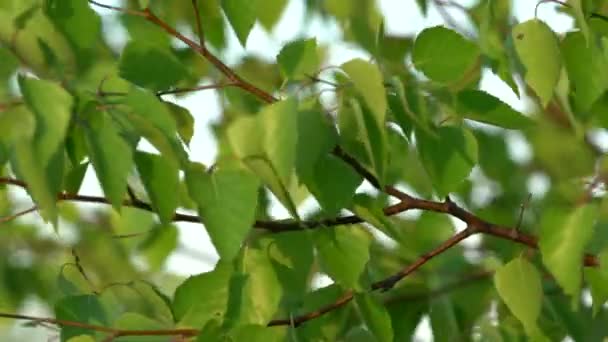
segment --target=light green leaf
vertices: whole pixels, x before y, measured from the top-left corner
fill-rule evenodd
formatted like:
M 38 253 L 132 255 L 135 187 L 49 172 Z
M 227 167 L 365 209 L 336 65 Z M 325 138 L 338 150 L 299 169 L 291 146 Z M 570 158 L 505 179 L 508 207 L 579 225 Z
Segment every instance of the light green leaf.
M 590 35 L 589 26 L 587 22 L 583 7 L 583 0 L 568 0 L 568 4 L 569 3 L 574 13 L 575 18 L 584 38 L 587 45 L 591 44 L 590 39 Z
M 161 222 L 166 223 L 171 222 L 179 201 L 179 194 L 176 190 L 179 185 L 179 169 L 176 165 L 164 157 L 143 152 L 136 152 L 134 159 L 139 173 L 147 193 L 152 203 L 153 207 L 160 217 Z
M 417 147 L 423 164 L 430 177 L 439 196 L 442 197 L 455 190 L 458 186 L 469 174 L 474 166 L 477 162 L 477 155 L 478 151 L 476 139 L 468 129 L 453 127 L 440 127 L 437 131 L 437 137 L 433 137 L 418 131 L 416 135 L 417 141 Z
M 138 247 L 138 249 L 145 258 L 149 267 L 153 271 L 158 271 L 162 267 L 169 256 L 178 246 L 178 231 L 176 226 L 171 224 L 167 225 L 162 225 L 162 224 L 155 227 L 148 235 L 146 239 Z
M 557 39 L 553 31 L 543 22 L 537 19 L 533 19 L 517 25 L 513 28 L 512 35 L 516 51 L 522 64 L 525 68 L 525 81 L 536 93 L 540 99 L 543 107 L 547 105 L 553 96 L 553 92 L 559 79 L 562 63 Z
M 359 277 L 363 271 L 369 259 L 369 247 L 371 242 L 368 236 L 361 230 L 346 226 L 339 226 L 332 229 L 320 229 L 315 231 L 314 235 L 314 241 L 323 271 L 326 273 L 339 284 L 346 288 L 362 288 L 359 284 Z
M 456 32 L 442 26 L 437 26 L 428 28 L 419 33 L 415 40 L 412 59 L 415 67 L 423 72 L 426 76 L 434 81 L 445 83 L 455 82 L 461 79 L 465 74 L 469 70 L 474 66 L 478 59 L 479 55 L 479 48 L 472 42 L 466 39 Z
M 39 163 L 46 166 L 49 160 L 64 143 L 71 117 L 71 113 L 73 102 L 72 96 L 57 84 L 46 80 L 40 80 L 22 76 L 18 76 L 18 80 L 20 88 L 27 106 L 35 115 L 36 127 L 34 138 L 34 147 Z
M 124 330 L 159 330 L 170 329 L 171 327 L 162 324 L 158 321 L 134 312 L 125 312 L 117 318 L 113 325 L 114 328 Z M 163 336 L 126 336 L 115 339 L 120 342 L 165 342 L 168 340 Z
M 512 108 L 508 105 L 492 95 L 480 90 L 465 90 L 458 93 L 457 97 L 459 106 L 459 114 L 469 119 L 490 124 L 509 129 L 524 129 L 529 127 L 533 124 L 532 120 Z
M 230 260 L 236 256 L 244 239 L 254 223 L 258 192 L 258 181 L 254 176 L 245 170 L 233 169 L 222 169 L 221 167 L 210 173 L 192 166 L 186 171 L 186 181 L 191 198 L 197 203 L 202 222 L 205 226 L 218 253 L 222 259 Z
M 361 59 L 354 59 L 341 65 L 341 67 L 348 75 L 358 93 L 362 96 L 366 104 L 372 111 L 374 119 L 379 127 L 384 127 L 387 104 L 385 93 L 384 83 L 382 75 L 378 67 L 374 64 L 372 64 Z
M 387 166 L 388 156 L 386 130 L 383 122 L 381 123 L 374 119 L 371 112 L 365 107 L 360 106 L 356 99 L 351 99 L 350 105 L 358 127 L 358 132 L 365 147 L 369 160 L 371 160 L 374 173 L 381 185 L 384 185 L 384 179 Z
M 153 44 L 147 42 L 134 40 L 129 42 L 122 52 L 119 64 L 120 76 L 129 81 L 139 86 L 153 90 L 163 90 L 175 85 L 179 81 L 187 76 L 188 72 L 182 63 L 170 52 Z
M 516 258 L 496 271 L 494 278 L 494 282 L 498 293 L 513 315 L 521 321 L 528 335 L 532 336 L 539 335 L 540 331 L 537 324 L 537 320 L 540 313 L 543 298 L 541 279 L 539 274 L 535 267 L 523 258 Z
M 89 64 L 93 49 L 101 37 L 101 19 L 86 1 L 75 0 L 46 0 L 46 13 L 54 24 L 66 37 L 77 52 L 79 64 Z
M 565 293 L 574 297 L 577 303 L 581 287 L 582 269 L 582 262 L 585 247 L 593 235 L 593 225 L 599 212 L 596 205 L 590 204 L 581 206 L 568 213 L 562 209 L 550 210 L 545 210 L 541 223 L 541 231 L 539 245 L 543 262 L 555 278 L 557 282 L 563 289 Z
M 270 329 L 264 325 L 245 325 L 238 327 L 231 335 L 234 341 L 262 342 L 272 342 L 287 341 L 286 336 L 287 329 L 276 328 L 276 327 Z
M 586 43 L 583 36 L 580 32 L 569 32 L 561 44 L 561 49 L 568 74 L 568 78 L 572 84 L 572 91 L 574 95 L 575 102 L 583 112 L 590 109 L 594 102 L 600 98 L 608 88 L 608 59 L 604 54 L 601 48 L 594 42 Z
M 314 75 L 319 66 L 319 60 L 317 52 L 317 46 L 315 38 L 294 41 L 285 45 L 277 56 L 277 63 L 278 63 L 282 73 L 287 79 L 297 79 L 304 78 L 308 75 Z
M 257 0 L 254 5 L 255 13 L 257 18 L 260 23 L 266 30 L 271 31 L 280 18 L 288 2 L 287 0 Z
M 390 317 L 385 307 L 369 294 L 365 293 L 359 293 L 355 295 L 355 302 L 365 324 L 378 342 L 389 342 L 393 341 L 393 331 Z
M 133 163 L 132 150 L 128 143 L 120 136 L 118 131 L 113 122 L 108 118 L 106 113 L 96 111 L 91 107 L 85 127 L 85 139 L 90 159 L 105 195 L 109 200 L 113 207 L 118 210 L 121 207 L 127 184 L 127 177 L 131 169 Z
M 255 15 L 254 17 L 255 11 L 252 1 L 230 0 L 221 0 L 221 6 L 224 11 L 242 46 L 246 46 L 248 36 L 256 20 Z
M 230 296 L 225 321 L 226 327 L 233 327 L 251 324 L 264 325 L 268 323 L 277 312 L 281 299 L 283 291 L 266 251 L 255 249 L 247 249 L 242 254 L 242 259 L 239 261 L 242 269 L 241 273 L 235 273 L 231 279 L 230 290 Z
M 220 262 L 213 271 L 190 277 L 177 287 L 172 304 L 173 312 L 176 320 L 180 326 L 187 327 L 194 327 L 198 328 L 204 326 L 206 322 L 213 318 L 222 317 L 226 310 L 228 299 L 228 287 L 233 270 L 231 263 L 227 262 L 224 263 Z
M 229 127 L 227 133 L 230 143 L 236 154 L 253 172 L 261 178 L 293 216 L 297 217 L 296 207 L 288 190 L 295 180 L 296 153 L 298 137 L 297 126 L 298 116 L 294 99 L 289 99 L 267 106 L 254 117 L 240 117 Z
M 177 129 L 175 120 L 165 105 L 152 94 L 141 90 L 133 89 L 125 99 L 125 103 L 128 107 L 128 111 L 126 117 L 140 135 L 144 137 L 166 157 L 177 163 L 183 167 L 187 163 L 188 157 L 182 145 L 177 136 Z
M 194 118 L 188 109 L 169 102 L 165 102 L 170 112 L 176 123 L 177 127 L 177 131 L 179 135 L 186 145 L 189 145 L 192 138 L 194 134 Z

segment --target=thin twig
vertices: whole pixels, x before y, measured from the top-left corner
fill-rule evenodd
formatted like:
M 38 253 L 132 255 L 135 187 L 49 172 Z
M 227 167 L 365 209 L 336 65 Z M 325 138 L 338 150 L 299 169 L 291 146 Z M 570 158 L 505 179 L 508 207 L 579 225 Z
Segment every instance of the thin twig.
M 197 27 L 197 31 L 199 38 L 199 42 L 200 46 L 205 46 L 205 38 L 204 31 L 202 27 L 202 24 L 200 20 L 200 11 L 198 5 L 198 0 L 192 0 L 192 4 L 195 16 L 196 25 Z
M 25 210 L 19 212 L 12 215 L 1 217 L 0 218 L 0 223 L 4 223 L 9 222 L 18 218 L 19 217 L 23 216 L 30 213 L 35 212 L 38 208 L 35 204 L 34 206 Z
M 206 85 L 203 85 L 195 87 L 187 88 L 178 88 L 167 90 L 157 92 L 156 95 L 159 96 L 171 94 L 178 94 L 182 93 L 199 91 L 203 90 L 216 89 L 220 89 L 232 86 L 236 86 L 236 83 L 232 82 L 228 82 L 224 83 Z

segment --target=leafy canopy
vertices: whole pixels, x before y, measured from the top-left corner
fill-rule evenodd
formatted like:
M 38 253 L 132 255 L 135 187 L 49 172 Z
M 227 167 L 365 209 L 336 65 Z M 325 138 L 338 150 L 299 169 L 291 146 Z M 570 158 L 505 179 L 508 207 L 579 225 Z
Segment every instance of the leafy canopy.
M 2 0 L 0 12 L 0 317 L 29 321 L 27 329 L 0 328 L 0 340 L 30 340 L 45 336 L 68 342 L 123 341 L 411 341 L 420 322 L 428 317 L 431 328 L 417 337 L 439 340 L 599 340 L 608 335 L 606 303 L 608 299 L 608 161 L 605 149 L 608 123 L 608 0 L 517 2 L 535 17 L 514 19 L 514 0 L 480 0 L 466 6 L 451 1 L 405 1 L 401 13 L 414 13 L 442 24 L 419 28 L 418 34 L 396 34 L 389 24 L 394 16 L 376 0 L 301 1 L 302 22 L 288 16 L 288 0 L 186 0 L 164 1 Z M 301 23 L 290 40 L 260 54 L 261 36 Z M 555 11 L 572 18 L 573 26 L 566 34 L 552 18 Z M 208 258 L 205 271 L 193 270 L 186 258 Z M 308 34 L 317 26 L 340 32 L 330 42 L 326 34 Z M 53 317 L 37 317 L 30 312 L 32 301 Z M 344 57 L 343 45 L 356 52 L 357 58 Z M 201 92 L 213 92 L 217 103 L 205 100 Z M 457 13 L 467 18 L 466 25 L 451 17 Z M 486 86 L 492 78 L 506 87 Z M 200 162 L 213 149 L 214 159 Z

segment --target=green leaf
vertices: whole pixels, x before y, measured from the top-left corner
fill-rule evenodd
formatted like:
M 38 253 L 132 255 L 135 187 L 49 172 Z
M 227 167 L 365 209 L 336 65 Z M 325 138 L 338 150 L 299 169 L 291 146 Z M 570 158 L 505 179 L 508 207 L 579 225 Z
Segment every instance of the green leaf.
M 113 324 L 113 328 L 124 330 L 160 330 L 169 329 L 172 327 L 161 324 L 157 321 L 137 313 L 131 312 L 125 312 L 119 316 Z M 125 336 L 115 339 L 120 342 L 166 342 L 167 338 L 163 336 Z
M 234 273 L 230 286 L 230 296 L 225 321 L 226 327 L 233 327 L 251 324 L 264 325 L 268 323 L 276 313 L 280 303 L 282 295 L 282 288 L 266 251 L 255 249 L 246 249 L 242 255 L 240 262 L 242 271 Z
M 228 286 L 233 270 L 232 266 L 229 262 L 224 263 L 220 262 L 213 271 L 190 277 L 177 287 L 172 304 L 173 312 L 176 320 L 180 326 L 200 328 L 209 320 L 215 318 L 221 318 L 226 310 L 228 299 Z
M 164 102 L 168 107 L 170 112 L 176 123 L 177 127 L 177 131 L 179 135 L 186 145 L 189 145 L 192 138 L 194 134 L 194 118 L 188 109 L 169 102 Z
M 117 129 L 104 112 L 98 112 L 91 108 L 92 112 L 88 115 L 88 119 L 85 125 L 85 137 L 90 159 L 105 195 L 108 199 L 114 208 L 118 210 L 122 205 L 127 184 L 127 177 L 131 169 L 133 163 L 132 150 L 128 143 L 120 136 Z
M 480 90 L 462 90 L 457 96 L 459 107 L 459 114 L 464 116 L 465 118 L 509 129 L 524 129 L 530 127 L 534 121 L 515 110 L 508 105 L 492 95 Z
M 326 214 L 333 215 L 343 208 L 349 206 L 355 191 L 362 180 L 361 176 L 342 160 L 330 154 L 337 142 L 337 134 L 320 111 L 300 111 L 298 115 L 298 135 L 296 158 L 296 169 L 300 182 L 304 183 L 309 190 L 313 194 L 324 210 Z
M 573 296 L 575 301 L 578 302 L 581 285 L 582 271 L 582 262 L 585 247 L 593 235 L 593 225 L 599 212 L 596 205 L 590 204 L 578 207 L 569 213 L 563 210 L 545 210 L 541 223 L 541 231 L 539 245 L 544 264 L 552 274 L 565 293 Z
M 299 300 L 308 291 L 309 276 L 314 258 L 313 253 L 313 245 L 308 231 L 295 231 L 278 234 L 274 234 L 263 240 L 263 245 L 274 268 L 276 274 L 282 285 L 286 297 L 290 300 Z
M 305 78 L 309 75 L 315 74 L 319 64 L 319 58 L 317 52 L 317 46 L 315 37 L 310 39 L 302 39 L 291 42 L 285 45 L 277 56 L 277 63 L 278 63 L 282 73 L 287 79 L 298 79 Z
M 369 253 L 370 239 L 361 229 L 345 226 L 339 226 L 332 229 L 320 229 L 315 231 L 314 235 L 314 241 L 323 271 L 326 273 L 339 284 L 346 288 L 362 288 L 359 284 L 359 278 L 365 267 L 369 259 Z
M 144 137 L 166 157 L 179 165 L 184 166 L 189 158 L 177 136 L 177 130 L 176 123 L 166 106 L 152 94 L 141 90 L 133 89 L 125 99 L 125 104 L 128 106 L 129 110 L 126 114 L 128 120 L 135 128 L 140 135 Z
M 160 225 L 155 227 L 153 231 L 149 233 L 147 237 L 138 248 L 145 258 L 150 269 L 157 272 L 162 267 L 169 256 L 178 246 L 178 231 L 176 225 Z
M 60 320 L 74 321 L 89 324 L 107 326 L 108 324 L 105 311 L 96 296 L 90 295 L 80 295 L 76 296 L 66 297 L 57 302 L 55 306 L 55 317 Z M 84 335 L 94 335 L 95 332 L 89 329 L 69 326 L 62 326 L 60 333 L 61 341 L 65 341 L 73 337 Z
M 91 7 L 85 2 L 78 0 L 47 0 L 46 5 L 46 12 L 48 16 L 54 24 L 66 37 L 77 52 L 78 58 L 80 64 L 90 64 L 92 55 L 92 50 L 99 41 L 101 36 L 101 19 Z
M 359 94 L 364 99 L 365 103 L 371 110 L 378 127 L 383 128 L 385 123 L 385 118 L 387 107 L 387 102 L 385 94 L 384 83 L 382 75 L 379 69 L 376 65 L 372 64 L 361 59 L 354 59 L 341 65 L 341 67 L 348 75 L 355 88 Z
M 191 198 L 197 203 L 202 221 L 205 226 L 218 253 L 222 259 L 230 260 L 236 256 L 244 239 L 250 231 L 255 219 L 255 212 L 258 194 L 258 180 L 246 170 L 218 168 L 210 174 L 193 166 L 186 171 L 186 181 Z
M 539 20 L 533 19 L 517 25 L 513 28 L 512 35 L 516 51 L 522 64 L 525 68 L 525 81 L 536 93 L 540 99 L 543 107 L 547 105 L 553 96 L 553 92 L 559 79 L 562 63 L 557 39 L 554 33 L 546 24 Z
M 46 165 L 50 159 L 64 143 L 71 117 L 71 113 L 73 102 L 71 95 L 58 85 L 50 81 L 34 79 L 28 77 L 18 76 L 18 82 L 26 104 L 30 110 L 34 113 L 36 121 L 36 129 L 34 137 L 34 147 L 38 160 L 41 165 Z
M 378 342 L 389 342 L 393 341 L 393 332 L 390 317 L 385 307 L 369 294 L 359 293 L 355 295 L 355 302 L 361 314 L 362 318 L 366 325 Z
M 287 0 L 256 0 L 254 7 L 255 13 L 257 18 L 260 23 L 266 30 L 271 31 L 280 18 L 288 2 Z
M 276 328 L 269 328 L 264 325 L 244 325 L 241 326 L 233 332 L 231 334 L 233 341 L 263 342 L 273 342 L 286 341 L 286 329 Z
M 388 160 L 388 155 L 386 131 L 384 124 L 377 121 L 372 117 L 372 113 L 365 107 L 360 106 L 356 99 L 351 99 L 350 105 L 358 127 L 358 132 L 363 142 L 368 157 L 371 161 L 375 176 L 379 181 L 383 186 Z
M 608 58 L 603 52 L 601 48 L 594 42 L 586 43 L 583 36 L 580 32 L 569 32 L 561 44 L 561 51 L 563 55 L 565 66 L 568 73 L 568 77 L 572 85 L 575 102 L 583 112 L 589 110 L 595 101 L 597 101 L 608 88 Z
M 454 336 L 460 336 L 462 332 L 458 324 L 458 319 L 454 304 L 450 297 L 444 296 L 437 298 L 433 298 L 430 304 L 429 311 L 429 315 L 434 339 L 440 341 L 449 340 Z
M 589 26 L 587 22 L 583 7 L 583 0 L 567 0 L 574 13 L 574 16 L 581 31 L 587 45 L 591 44 L 590 43 L 590 33 Z
M 417 147 L 423 164 L 434 185 L 435 189 L 440 197 L 442 197 L 455 190 L 459 185 L 469 174 L 474 166 L 477 162 L 477 143 L 475 138 L 469 130 L 464 128 L 450 127 L 440 127 L 437 131 L 437 137 L 433 137 L 418 131 L 416 136 L 417 140 Z
M 423 72 L 431 80 L 443 83 L 449 83 L 458 81 L 474 66 L 478 59 L 480 52 L 476 44 L 466 39 L 456 32 L 442 26 L 437 26 L 428 28 L 419 33 L 415 40 L 412 57 L 415 67 Z
M 297 217 L 296 207 L 288 190 L 295 180 L 294 173 L 296 164 L 297 134 L 297 124 L 298 118 L 295 101 L 291 98 L 268 106 L 254 117 L 248 116 L 239 118 L 228 128 L 227 135 L 236 155 L 257 175 L 261 178 L 293 216 Z
M 251 1 L 232 0 L 221 0 L 221 6 L 224 11 L 242 46 L 246 46 L 248 36 L 256 20 L 255 15 L 255 10 Z
M 541 279 L 539 274 L 535 267 L 523 258 L 516 258 L 496 271 L 494 278 L 495 285 L 499 295 L 515 317 L 521 321 L 528 335 L 533 336 L 541 334 L 537 324 L 537 320 L 540 314 L 543 294 L 542 289 Z
M 596 316 L 608 299 L 608 249 L 604 249 L 598 256 L 599 262 L 600 262 L 599 267 L 589 268 L 584 268 L 584 275 L 590 289 L 593 301 L 592 306 L 593 314 Z
M 136 152 L 134 159 L 136 165 L 147 193 L 152 203 L 153 207 L 160 217 L 161 222 L 166 223 L 171 222 L 179 201 L 179 194 L 176 190 L 179 185 L 179 170 L 175 164 L 161 156 L 143 152 Z
M 119 64 L 120 76 L 129 81 L 139 86 L 153 90 L 163 90 L 175 85 L 179 81 L 186 77 L 188 72 L 182 63 L 172 54 L 168 51 L 153 44 L 147 42 L 134 40 L 129 42 L 122 52 Z

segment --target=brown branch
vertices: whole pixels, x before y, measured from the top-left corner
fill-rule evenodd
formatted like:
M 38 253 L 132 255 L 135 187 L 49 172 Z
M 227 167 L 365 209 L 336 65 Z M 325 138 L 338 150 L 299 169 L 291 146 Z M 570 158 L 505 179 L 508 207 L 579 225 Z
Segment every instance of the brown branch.
M 474 232 L 473 228 L 468 228 L 450 238 L 432 250 L 422 255 L 414 262 L 404 269 L 386 278 L 376 282 L 371 285 L 371 291 L 378 290 L 386 291 L 392 288 L 399 281 L 408 275 L 412 273 L 436 256 L 441 254 L 469 236 Z M 319 309 L 293 318 L 271 320 L 267 326 L 292 325 L 296 327 L 305 322 L 319 317 L 343 306 L 352 300 L 355 294 L 353 290 L 348 290 L 336 301 Z
M 27 209 L 8 216 L 0 217 L 0 223 L 4 223 L 9 222 L 27 214 L 35 211 L 38 209 L 37 206 L 33 206 L 33 207 Z
M 233 82 L 228 82 L 224 83 L 204 85 L 188 88 L 178 88 L 161 91 L 157 91 L 156 95 L 159 96 L 171 94 L 179 94 L 188 92 L 192 92 L 204 90 L 215 89 L 220 89 L 232 86 L 236 86 L 237 84 Z
M 24 320 L 39 323 L 47 323 L 63 327 L 74 327 L 110 334 L 116 337 L 129 336 L 178 336 L 189 337 L 196 336 L 200 331 L 196 329 L 175 329 L 141 330 L 131 330 L 117 329 L 109 327 L 81 322 L 45 317 L 38 317 L 26 315 L 7 313 L 0 312 L 0 318 L 6 318 L 20 320 Z

